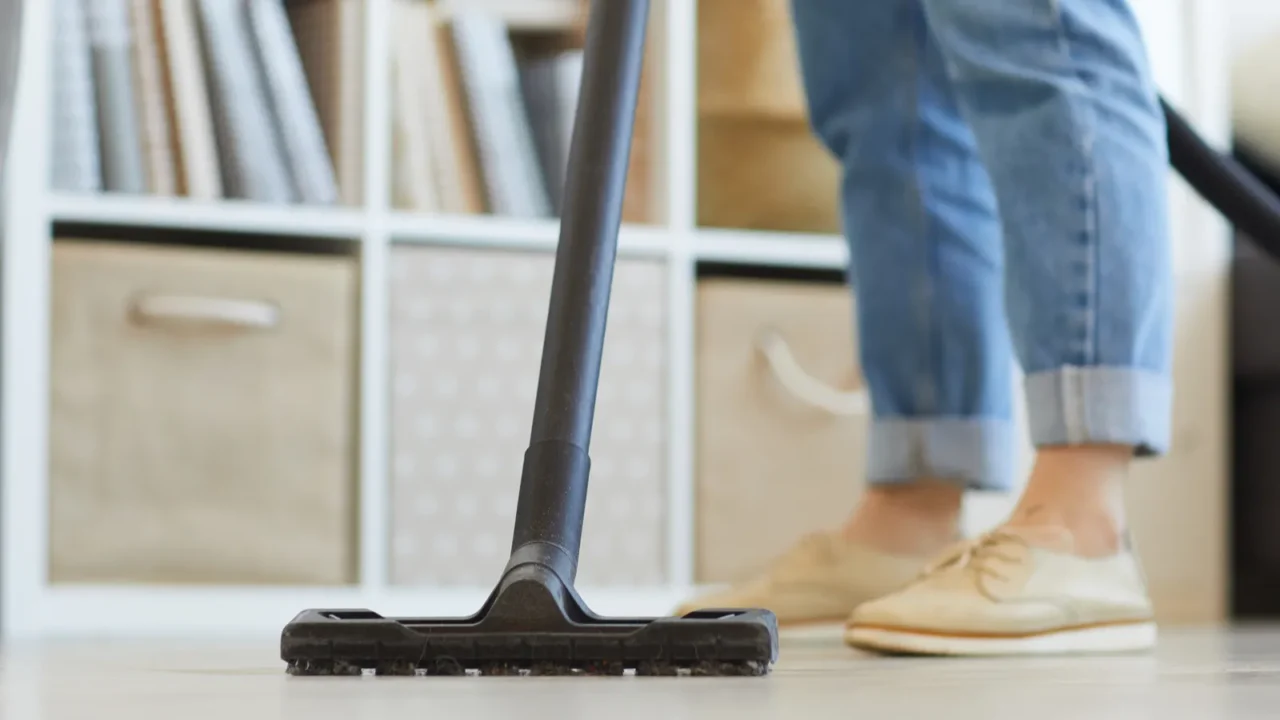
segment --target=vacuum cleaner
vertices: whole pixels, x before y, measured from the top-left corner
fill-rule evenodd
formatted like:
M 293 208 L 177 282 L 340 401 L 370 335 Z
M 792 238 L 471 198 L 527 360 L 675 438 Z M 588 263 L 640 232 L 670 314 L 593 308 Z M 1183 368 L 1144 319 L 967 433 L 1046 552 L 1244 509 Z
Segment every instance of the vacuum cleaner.
M 590 467 L 588 453 L 647 22 L 649 0 L 592 0 L 586 34 L 584 61 L 530 442 L 525 454 L 510 559 L 493 591 L 475 614 L 465 618 L 389 618 L 367 609 L 313 609 L 300 612 L 281 632 L 281 656 L 292 675 L 485 675 L 767 675 L 777 660 L 779 647 L 776 617 L 766 609 L 705 610 L 669 618 L 606 618 L 593 614 L 574 589 Z M 1202 196 L 1280 259 L 1280 203 L 1264 186 L 1234 162 L 1208 146 L 1166 102 L 1171 163 Z
M 598 617 L 581 600 L 574 587 L 584 517 L 589 467 L 588 454 L 647 25 L 649 0 L 593 0 L 588 18 L 579 101 L 575 119 L 530 442 L 524 457 L 510 559 L 494 590 L 475 615 L 461 619 L 388 619 L 368 610 L 306 610 L 282 630 L 281 652 L 289 673 L 300 675 L 355 675 L 371 668 L 378 675 L 538 674 L 759 675 L 767 672 L 778 656 L 776 618 L 767 610 L 704 611 L 678 618 L 626 619 Z

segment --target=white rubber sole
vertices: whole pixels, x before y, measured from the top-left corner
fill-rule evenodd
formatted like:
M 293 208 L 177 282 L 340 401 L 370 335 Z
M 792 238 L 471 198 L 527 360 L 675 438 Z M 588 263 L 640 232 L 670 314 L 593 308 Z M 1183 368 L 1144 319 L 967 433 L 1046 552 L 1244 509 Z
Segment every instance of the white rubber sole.
M 1046 655 L 1124 653 L 1148 651 L 1155 647 L 1157 639 L 1156 623 L 1143 622 L 1070 629 L 1028 636 L 1006 637 L 955 636 L 936 633 L 917 633 L 906 630 L 866 627 L 849 627 L 844 634 L 845 642 L 855 648 L 879 653 L 944 656 Z

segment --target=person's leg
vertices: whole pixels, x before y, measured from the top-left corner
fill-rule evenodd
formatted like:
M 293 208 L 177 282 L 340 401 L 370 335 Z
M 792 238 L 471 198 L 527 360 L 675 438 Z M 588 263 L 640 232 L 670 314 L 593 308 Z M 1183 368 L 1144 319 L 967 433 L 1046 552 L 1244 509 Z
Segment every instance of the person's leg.
M 856 299 L 862 372 L 871 397 L 873 413 L 866 478 L 869 490 L 846 530 L 869 543 L 926 553 L 955 538 L 962 489 L 1006 490 L 1013 481 L 1015 448 L 1011 392 L 1013 357 L 1004 320 L 1000 229 L 991 182 L 978 158 L 972 133 L 958 112 L 941 54 L 930 39 L 920 0 L 850 3 L 843 0 L 793 0 L 793 15 L 810 120 L 814 133 L 843 166 L 841 197 L 845 235 L 850 249 L 849 277 Z M 912 515 L 921 514 L 932 521 L 941 510 L 941 527 L 921 527 Z
M 1131 458 L 1163 452 L 1170 437 L 1172 308 L 1165 127 L 1138 26 L 1126 0 L 1035 0 L 1017 3 L 993 3 L 976 0 L 926 0 L 931 24 L 947 57 L 955 84 L 997 188 L 1006 234 L 1010 325 L 1024 369 L 1031 437 L 1040 452 L 1014 521 L 1064 523 L 1086 554 L 1109 554 L 1117 549 L 1124 522 L 1115 498 Z
M 960 115 L 940 51 L 930 37 L 920 0 L 882 0 L 873 4 L 840 0 L 793 0 L 793 13 L 810 120 L 814 133 L 843 166 L 841 197 L 845 236 L 850 250 L 849 281 L 856 297 L 861 370 L 872 401 L 865 494 L 845 528 L 848 537 L 894 552 L 928 553 L 956 538 L 963 489 L 1007 490 L 1014 481 L 1017 439 L 1012 416 L 1013 357 L 1003 308 L 1001 231 L 991 182 L 979 158 L 971 130 Z
M 1005 233 L 1009 323 L 1025 371 L 1030 431 L 1039 456 L 1016 512 L 1004 526 L 904 592 L 858 609 L 852 621 L 851 643 L 872 647 L 963 652 L 998 650 L 1069 650 L 1148 647 L 1154 639 L 1151 611 L 1136 560 L 1126 548 L 1121 486 L 1133 457 L 1164 452 L 1170 435 L 1171 269 L 1166 192 L 1167 159 L 1163 121 L 1138 25 L 1125 0 L 1027 0 L 1020 2 L 925 0 L 929 22 L 996 188 Z M 994 637 L 1011 633 L 1032 636 L 1021 640 Z
M 817 533 L 780 559 L 765 576 L 684 607 L 765 605 L 784 623 L 801 619 L 844 619 L 856 604 L 897 588 L 915 576 L 929 557 L 957 538 L 962 495 L 965 489 L 1004 490 L 1014 481 L 1017 437 L 1012 414 L 1013 353 L 1003 314 L 1000 228 L 991 184 L 977 156 L 972 134 L 959 115 L 940 54 L 930 42 L 920 0 L 793 0 L 792 11 L 812 130 L 844 168 L 840 196 L 851 257 L 849 277 L 856 296 L 862 367 L 873 405 L 866 493 L 842 530 Z

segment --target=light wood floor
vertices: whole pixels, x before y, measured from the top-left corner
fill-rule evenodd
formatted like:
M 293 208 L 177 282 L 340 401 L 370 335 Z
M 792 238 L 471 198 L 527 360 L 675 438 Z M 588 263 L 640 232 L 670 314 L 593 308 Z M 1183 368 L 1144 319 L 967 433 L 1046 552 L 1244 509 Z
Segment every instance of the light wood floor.
M 828 637 L 784 642 L 780 666 L 767 678 L 293 678 L 285 675 L 272 638 L 259 643 L 202 643 L 144 642 L 13 644 L 0 651 L 0 717 L 4 720 L 64 719 L 121 720 L 255 720 L 259 718 L 417 720 L 491 718 L 576 720 L 765 718 L 861 720 L 865 718 L 943 719 L 951 720 L 1016 718 L 1020 720 L 1083 719 L 1280 718 L 1280 630 L 1227 632 L 1165 631 L 1160 650 L 1152 656 L 1064 659 L 933 660 L 872 658 L 847 650 Z

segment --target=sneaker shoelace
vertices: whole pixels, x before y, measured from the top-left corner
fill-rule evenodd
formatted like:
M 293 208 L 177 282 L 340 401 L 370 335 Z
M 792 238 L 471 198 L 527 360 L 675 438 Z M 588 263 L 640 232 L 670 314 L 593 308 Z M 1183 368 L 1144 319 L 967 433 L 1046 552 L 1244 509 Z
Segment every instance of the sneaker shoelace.
M 1028 541 L 1019 534 L 1003 529 L 996 529 L 983 534 L 972 540 L 963 543 L 928 566 L 921 572 L 921 578 L 929 577 L 948 570 L 954 569 L 970 572 L 980 578 L 991 578 L 998 582 L 1008 581 L 1009 577 L 997 568 L 998 563 L 1015 564 L 1021 562 L 1022 558 L 1010 552 L 1010 545 L 1029 547 Z

